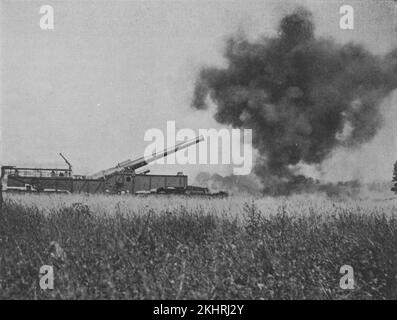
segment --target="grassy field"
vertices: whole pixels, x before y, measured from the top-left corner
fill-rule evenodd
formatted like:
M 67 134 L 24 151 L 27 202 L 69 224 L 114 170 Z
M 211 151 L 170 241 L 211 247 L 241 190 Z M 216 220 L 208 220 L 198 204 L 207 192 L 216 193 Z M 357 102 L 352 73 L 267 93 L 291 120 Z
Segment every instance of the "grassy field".
M 160 196 L 140 197 L 122 196 L 36 195 L 6 195 L 0 217 L 0 299 L 49 299 L 53 298 L 74 299 L 382 299 L 397 299 L 397 199 L 378 201 L 372 199 L 350 200 L 334 200 L 317 195 L 257 199 L 232 197 L 225 199 L 188 198 L 181 196 Z M 54 266 L 54 290 L 42 290 L 39 285 L 39 270 L 42 265 Z M 355 286 L 353 290 L 344 290 L 338 285 L 342 276 L 339 272 L 342 265 L 353 266 Z

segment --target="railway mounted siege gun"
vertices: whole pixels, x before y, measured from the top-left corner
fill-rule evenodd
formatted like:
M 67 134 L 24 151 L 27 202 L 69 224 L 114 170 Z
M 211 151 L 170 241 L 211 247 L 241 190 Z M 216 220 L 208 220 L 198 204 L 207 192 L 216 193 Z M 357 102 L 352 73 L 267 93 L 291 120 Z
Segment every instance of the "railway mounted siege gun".
M 159 159 L 196 144 L 204 140 L 204 136 L 199 136 L 145 157 L 145 156 L 132 160 L 127 160 L 117 164 L 116 166 L 103 170 L 88 176 L 72 174 L 72 165 L 60 152 L 60 155 L 68 165 L 68 169 L 50 168 L 20 168 L 13 166 L 2 166 L 1 171 L 4 178 L 2 181 L 4 190 L 10 192 L 41 192 L 74 193 L 99 193 L 122 194 L 164 194 L 171 193 L 180 194 L 218 196 L 227 196 L 226 192 L 210 193 L 207 187 L 193 186 L 188 186 L 188 177 L 179 171 L 176 175 L 159 175 L 147 174 L 149 170 L 142 169 L 142 172 L 138 170 Z

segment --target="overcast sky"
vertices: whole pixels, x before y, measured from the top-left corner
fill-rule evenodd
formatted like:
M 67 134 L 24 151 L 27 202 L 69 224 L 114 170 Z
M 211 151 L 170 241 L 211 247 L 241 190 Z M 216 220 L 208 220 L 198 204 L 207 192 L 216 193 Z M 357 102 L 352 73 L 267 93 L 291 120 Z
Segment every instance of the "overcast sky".
M 209 112 L 193 111 L 190 106 L 195 76 L 201 65 L 223 65 L 222 48 L 225 37 L 236 32 L 243 32 L 253 38 L 261 34 L 275 34 L 278 21 L 282 15 L 289 13 L 300 3 L 313 11 L 317 35 L 332 36 L 339 42 L 353 41 L 362 43 L 372 52 L 383 54 L 396 45 L 394 29 L 394 1 L 291 1 L 282 5 L 277 1 L 207 1 L 105 1 L 1 1 L 1 9 L 1 164 L 44 166 L 50 165 L 63 166 L 63 161 L 58 156 L 59 152 L 65 153 L 74 166 L 75 173 L 87 174 L 106 168 L 126 159 L 141 156 L 147 144 L 143 139 L 146 130 L 153 128 L 165 129 L 167 120 L 175 120 L 178 128 L 219 128 Z M 355 30 L 339 30 L 339 9 L 342 4 L 351 4 L 355 10 Z M 52 5 L 55 12 L 55 30 L 42 31 L 39 26 L 39 7 L 44 4 Z M 182 171 L 193 175 L 199 171 L 218 171 L 220 167 L 191 166 L 154 166 L 153 173 Z M 392 147 L 397 148 L 392 136 Z

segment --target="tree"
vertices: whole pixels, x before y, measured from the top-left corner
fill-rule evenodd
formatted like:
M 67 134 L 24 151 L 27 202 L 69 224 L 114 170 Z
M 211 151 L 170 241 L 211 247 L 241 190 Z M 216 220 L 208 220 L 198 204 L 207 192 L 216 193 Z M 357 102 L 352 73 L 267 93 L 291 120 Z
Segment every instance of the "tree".
M 397 160 L 394 165 L 393 176 L 393 185 L 391 189 L 393 192 L 397 194 Z

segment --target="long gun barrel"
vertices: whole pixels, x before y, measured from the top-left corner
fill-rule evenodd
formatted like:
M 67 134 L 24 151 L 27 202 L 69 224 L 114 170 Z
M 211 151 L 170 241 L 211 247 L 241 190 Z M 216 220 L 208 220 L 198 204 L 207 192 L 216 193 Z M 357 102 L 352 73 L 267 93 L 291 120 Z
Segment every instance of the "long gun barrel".
M 90 178 L 95 179 L 108 176 L 121 171 L 127 168 L 131 170 L 135 170 L 139 168 L 143 167 L 161 158 L 166 157 L 171 154 L 175 153 L 180 150 L 184 149 L 190 146 L 198 143 L 204 140 L 204 136 L 201 135 L 193 139 L 182 142 L 178 144 L 173 147 L 163 150 L 160 152 L 151 155 L 147 157 L 144 156 L 134 160 L 127 160 L 122 162 L 118 164 L 114 167 L 98 172 L 90 176 Z

